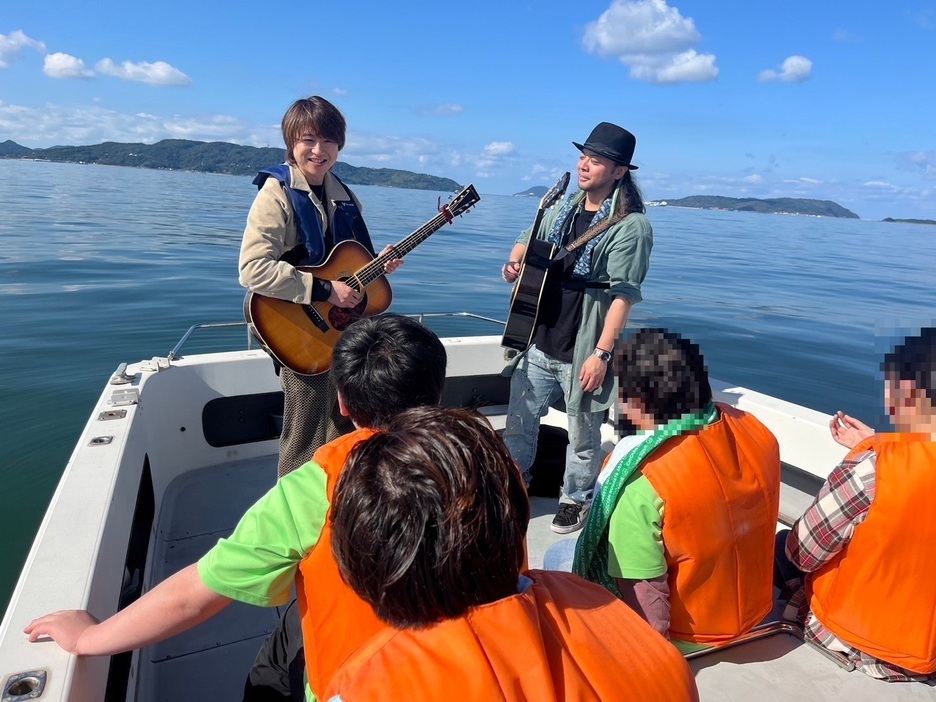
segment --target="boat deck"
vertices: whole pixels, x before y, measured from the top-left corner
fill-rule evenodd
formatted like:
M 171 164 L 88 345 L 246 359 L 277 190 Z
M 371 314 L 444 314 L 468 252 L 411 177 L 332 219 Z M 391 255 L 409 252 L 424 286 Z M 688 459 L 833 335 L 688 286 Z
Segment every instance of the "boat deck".
M 234 602 L 218 615 L 200 626 L 141 651 L 140 680 L 141 699 L 172 702 L 187 699 L 240 699 L 246 675 L 262 643 L 279 619 L 279 609 L 257 607 Z M 207 467 L 184 474 L 171 483 L 167 490 L 164 513 L 159 518 L 152 571 L 152 582 L 160 582 L 199 559 L 221 538 L 230 534 L 247 509 L 276 482 L 276 455 Z M 243 676 L 232 676 L 230 671 L 243 670 Z
M 0 629 L 0 681 L 33 673 L 45 677 L 45 699 L 66 700 L 122 699 L 125 684 L 128 700 L 240 699 L 245 677 L 264 639 L 279 620 L 280 611 L 235 603 L 211 620 L 182 635 L 127 656 L 75 658 L 49 642 L 29 645 L 21 630 L 37 613 L 81 607 L 105 617 L 137 596 L 141 580 L 147 589 L 197 560 L 219 539 L 231 532 L 248 507 L 276 481 L 275 409 L 280 386 L 265 352 L 250 350 L 180 357 L 181 341 L 170 356 L 118 369 L 91 414 L 44 519 Z M 850 673 L 792 635 L 783 633 L 690 659 L 704 700 L 763 699 L 936 700 L 932 685 L 879 683 L 859 673 Z M 830 470 L 846 453 L 829 436 L 827 415 L 743 388 L 712 380 L 717 399 L 755 414 L 779 439 L 782 461 L 780 522 L 788 524 L 802 513 Z M 505 360 L 499 337 L 446 337 L 449 366 L 443 404 L 478 407 L 499 431 L 504 425 L 510 383 L 500 374 Z M 550 532 L 557 498 L 533 497 L 528 549 L 530 568 L 540 568 L 548 546 L 567 537 Z M 566 415 L 552 408 L 542 422 L 565 429 Z M 603 427 L 603 449 L 608 452 L 615 442 L 611 425 Z M 553 431 L 541 455 L 562 450 Z
M 755 689 L 761 701 L 791 699 L 909 700 L 934 698 L 933 688 L 925 685 L 879 683 L 859 673 L 850 673 L 791 634 L 783 633 L 691 659 L 703 700 L 748 700 Z M 280 610 L 255 607 L 235 602 L 218 616 L 194 629 L 140 652 L 140 699 L 171 702 L 181 699 L 238 699 L 247 673 L 262 642 L 278 621 Z M 179 477 L 171 485 L 157 528 L 159 538 L 153 565 L 152 582 L 158 582 L 201 557 L 220 538 L 230 533 L 245 510 L 275 482 L 276 462 L 274 455 L 204 468 Z M 552 543 L 569 536 L 555 535 L 549 528 L 557 504 L 554 498 L 532 497 L 532 519 L 527 537 L 530 567 L 542 568 L 543 554 Z

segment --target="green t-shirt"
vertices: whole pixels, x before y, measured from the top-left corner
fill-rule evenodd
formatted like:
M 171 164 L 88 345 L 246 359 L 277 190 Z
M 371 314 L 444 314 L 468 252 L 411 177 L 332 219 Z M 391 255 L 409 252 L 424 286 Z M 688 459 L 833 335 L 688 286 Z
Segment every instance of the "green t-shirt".
M 609 524 L 608 572 L 611 577 L 634 580 L 645 580 L 663 576 L 667 571 L 662 534 L 664 507 L 663 501 L 643 474 L 638 471 L 633 474 L 624 485 Z
M 288 603 L 299 563 L 318 542 L 330 507 L 327 497 L 327 475 L 319 465 L 310 462 L 283 477 L 245 513 L 230 536 L 222 539 L 198 561 L 198 573 L 206 587 L 226 597 L 257 606 L 279 606 Z

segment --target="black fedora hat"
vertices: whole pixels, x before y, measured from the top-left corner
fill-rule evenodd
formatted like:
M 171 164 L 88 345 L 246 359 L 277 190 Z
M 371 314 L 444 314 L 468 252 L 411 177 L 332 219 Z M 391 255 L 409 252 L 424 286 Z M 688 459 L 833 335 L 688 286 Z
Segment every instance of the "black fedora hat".
M 636 137 L 627 130 L 608 122 L 602 122 L 595 127 L 584 144 L 573 142 L 574 146 L 580 150 L 587 149 L 599 155 L 610 159 L 633 170 L 639 168 L 631 163 L 636 145 Z

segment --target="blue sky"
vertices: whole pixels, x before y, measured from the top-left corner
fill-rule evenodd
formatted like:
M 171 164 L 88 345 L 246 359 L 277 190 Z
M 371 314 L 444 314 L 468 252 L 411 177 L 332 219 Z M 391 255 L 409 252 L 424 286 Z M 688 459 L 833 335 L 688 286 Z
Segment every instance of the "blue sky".
M 936 0 L 884 3 L 790 0 L 784 4 L 714 0 L 579 0 L 574 3 L 476 0 L 472 3 L 384 2 L 282 5 L 164 0 L 156 3 L 46 1 L 6 3 L 0 15 L 0 137 L 31 147 L 176 138 L 282 146 L 278 121 L 293 99 L 317 93 L 333 101 L 347 116 L 350 135 L 340 159 L 355 166 L 402 168 L 475 183 L 481 193 L 512 194 L 534 185 L 551 185 L 564 170 L 573 170 L 577 154 L 570 142 L 584 140 L 594 125 L 607 119 L 637 134 L 636 174 L 648 200 L 699 194 L 831 199 L 868 219 L 891 217 L 936 218 Z

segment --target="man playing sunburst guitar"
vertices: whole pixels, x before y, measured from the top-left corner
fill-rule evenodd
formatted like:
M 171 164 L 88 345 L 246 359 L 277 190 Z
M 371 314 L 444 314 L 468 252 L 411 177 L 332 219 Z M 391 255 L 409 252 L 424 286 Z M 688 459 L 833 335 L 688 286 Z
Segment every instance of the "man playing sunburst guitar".
M 535 454 L 539 423 L 549 406 L 563 397 L 568 415 L 569 444 L 558 511 L 550 528 L 559 534 L 580 530 L 589 509 L 600 464 L 600 428 L 608 408 L 616 402 L 616 380 L 608 368 L 615 343 L 626 323 L 631 307 L 642 299 L 640 289 L 648 269 L 653 237 L 640 192 L 631 174 L 636 139 L 633 134 L 616 125 L 604 121 L 595 127 L 584 144 L 572 143 L 581 151 L 577 168 L 579 191 L 545 216 L 536 232 L 524 231 L 518 239 L 501 271 L 504 281 L 513 284 L 519 278 L 530 235 L 557 246 L 560 254 L 549 268 L 538 307 L 530 348 L 520 355 L 512 374 L 508 416 L 504 439 L 528 483 Z M 587 242 L 562 256 L 564 246 L 592 235 Z
M 362 302 L 362 292 L 343 282 L 324 280 L 296 267 L 320 265 L 340 241 L 357 241 L 373 256 L 375 252 L 356 197 L 331 171 L 345 142 L 346 122 L 340 111 L 324 98 L 314 96 L 296 101 L 284 115 L 281 126 L 286 149 L 286 163 L 260 172 L 253 182 L 260 188 L 248 215 L 239 260 L 239 283 L 257 294 L 307 305 L 316 301 L 327 301 L 340 308 L 354 308 Z M 278 368 L 285 399 L 278 468 L 280 478 L 308 461 L 319 447 L 354 428 L 341 416 L 329 374 L 302 375 L 284 366 Z M 384 266 L 384 273 L 391 273 L 402 263 L 402 259 L 389 259 Z

